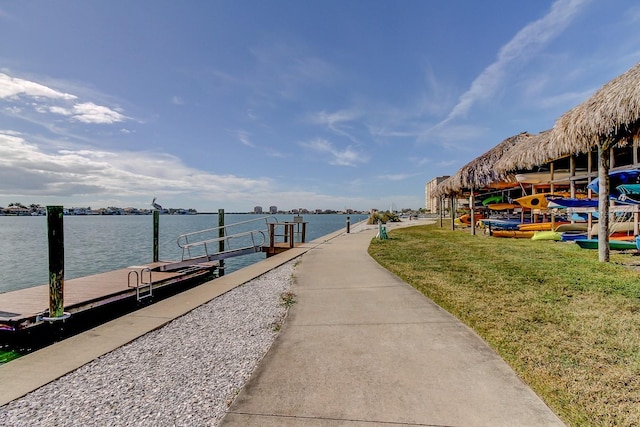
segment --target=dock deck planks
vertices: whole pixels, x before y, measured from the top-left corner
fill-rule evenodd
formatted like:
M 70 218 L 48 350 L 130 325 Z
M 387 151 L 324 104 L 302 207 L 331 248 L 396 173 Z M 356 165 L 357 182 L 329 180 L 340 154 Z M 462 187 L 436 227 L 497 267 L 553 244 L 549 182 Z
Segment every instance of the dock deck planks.
M 129 292 L 136 289 L 129 287 L 129 272 L 134 271 L 140 272 L 145 267 L 153 268 L 169 263 L 161 262 L 147 264 L 143 266 L 136 266 L 73 279 L 65 280 L 64 285 L 64 300 L 65 310 L 69 307 L 79 307 L 97 301 L 105 301 L 118 294 Z M 49 285 L 43 285 L 34 287 L 12 291 L 0 294 L 0 321 L 14 321 L 34 317 L 49 309 Z M 165 272 L 151 271 L 151 279 L 154 285 L 183 276 L 182 272 Z M 146 280 L 148 273 L 143 273 Z

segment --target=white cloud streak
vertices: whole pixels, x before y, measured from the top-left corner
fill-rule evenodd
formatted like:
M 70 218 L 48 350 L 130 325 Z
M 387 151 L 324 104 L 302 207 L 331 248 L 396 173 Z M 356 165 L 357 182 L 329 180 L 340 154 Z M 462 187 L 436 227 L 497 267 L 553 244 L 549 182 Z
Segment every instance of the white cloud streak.
M 473 82 L 470 87 L 459 99 L 444 121 L 440 122 L 436 127 L 440 126 L 454 119 L 465 115 L 477 101 L 489 98 L 497 91 L 505 77 L 510 66 L 525 64 L 533 54 L 538 51 L 566 29 L 581 8 L 588 0 L 558 0 L 553 4 L 549 13 L 542 18 L 527 25 L 521 30 L 505 45 L 499 51 L 497 60 L 486 68 Z
M 50 113 L 67 117 L 73 121 L 89 124 L 111 124 L 126 121 L 127 117 L 115 109 L 89 102 L 78 102 L 77 96 L 56 90 L 35 82 L 9 76 L 4 73 L 0 73 L 0 98 L 10 102 L 18 102 L 23 98 L 29 98 L 27 105 L 40 114 Z
M 368 160 L 368 156 L 355 150 L 353 147 L 349 146 L 341 150 L 336 148 L 328 141 L 324 139 L 316 139 L 310 142 L 302 143 L 300 145 L 313 151 L 322 154 L 328 154 L 330 157 L 329 163 L 338 166 L 355 166 L 360 163 L 366 163 Z

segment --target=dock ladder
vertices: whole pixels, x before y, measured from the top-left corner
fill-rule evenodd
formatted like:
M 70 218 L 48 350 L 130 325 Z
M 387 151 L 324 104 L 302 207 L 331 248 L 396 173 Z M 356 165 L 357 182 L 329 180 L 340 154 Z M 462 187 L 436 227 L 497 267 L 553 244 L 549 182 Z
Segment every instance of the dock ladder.
M 153 297 L 153 284 L 151 276 L 151 268 L 144 266 L 140 267 L 129 267 L 133 269 L 128 273 L 128 288 L 136 288 L 136 297 L 138 302 L 145 299 Z M 148 281 L 145 281 L 145 273 L 148 273 Z

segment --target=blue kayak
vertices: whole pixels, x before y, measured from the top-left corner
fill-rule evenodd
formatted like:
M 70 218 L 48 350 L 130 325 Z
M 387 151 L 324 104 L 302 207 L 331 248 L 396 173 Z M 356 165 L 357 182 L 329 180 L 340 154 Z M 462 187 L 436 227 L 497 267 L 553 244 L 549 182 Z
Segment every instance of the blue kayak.
M 623 203 L 632 204 L 639 204 L 640 201 L 630 198 L 628 194 L 620 191 L 619 187 L 624 185 L 640 183 L 640 169 L 630 169 L 626 170 L 622 170 L 609 173 L 610 187 L 610 197 Z M 597 193 L 599 192 L 599 178 L 596 178 L 588 184 L 588 188 Z

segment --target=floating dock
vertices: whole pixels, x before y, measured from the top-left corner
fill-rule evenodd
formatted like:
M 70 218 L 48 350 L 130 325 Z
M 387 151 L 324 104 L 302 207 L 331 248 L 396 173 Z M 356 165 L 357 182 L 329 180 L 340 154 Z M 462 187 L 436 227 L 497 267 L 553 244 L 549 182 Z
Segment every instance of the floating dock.
M 188 287 L 204 282 L 212 277 L 217 267 L 217 263 L 210 262 L 170 271 L 160 271 L 175 263 L 167 262 L 157 262 L 64 281 L 64 311 L 69 317 L 101 308 L 111 304 L 128 302 L 137 303 L 152 299 L 155 295 L 172 291 L 176 292 Z M 47 323 L 49 300 L 49 285 L 43 285 L 0 294 L 0 331 L 18 332 Z
M 43 285 L 4 293 L 0 293 L 0 332 L 18 333 L 66 319 L 72 324 L 75 319 L 90 316 L 117 306 L 122 307 L 127 305 L 128 312 L 145 303 L 196 286 L 224 273 L 224 260 L 233 257 L 262 252 L 268 257 L 293 248 L 299 243 L 306 243 L 306 224 L 301 217 L 295 217 L 293 222 L 269 221 L 275 217 L 265 217 L 257 219 L 184 234 L 178 237 L 177 244 L 182 250 L 182 261 L 157 261 L 146 264 L 64 281 L 63 291 L 64 305 L 64 316 L 53 318 L 49 315 L 49 305 L 50 285 Z M 241 225 L 246 226 L 256 222 L 265 223 L 266 229 L 256 229 L 229 234 L 228 230 Z

